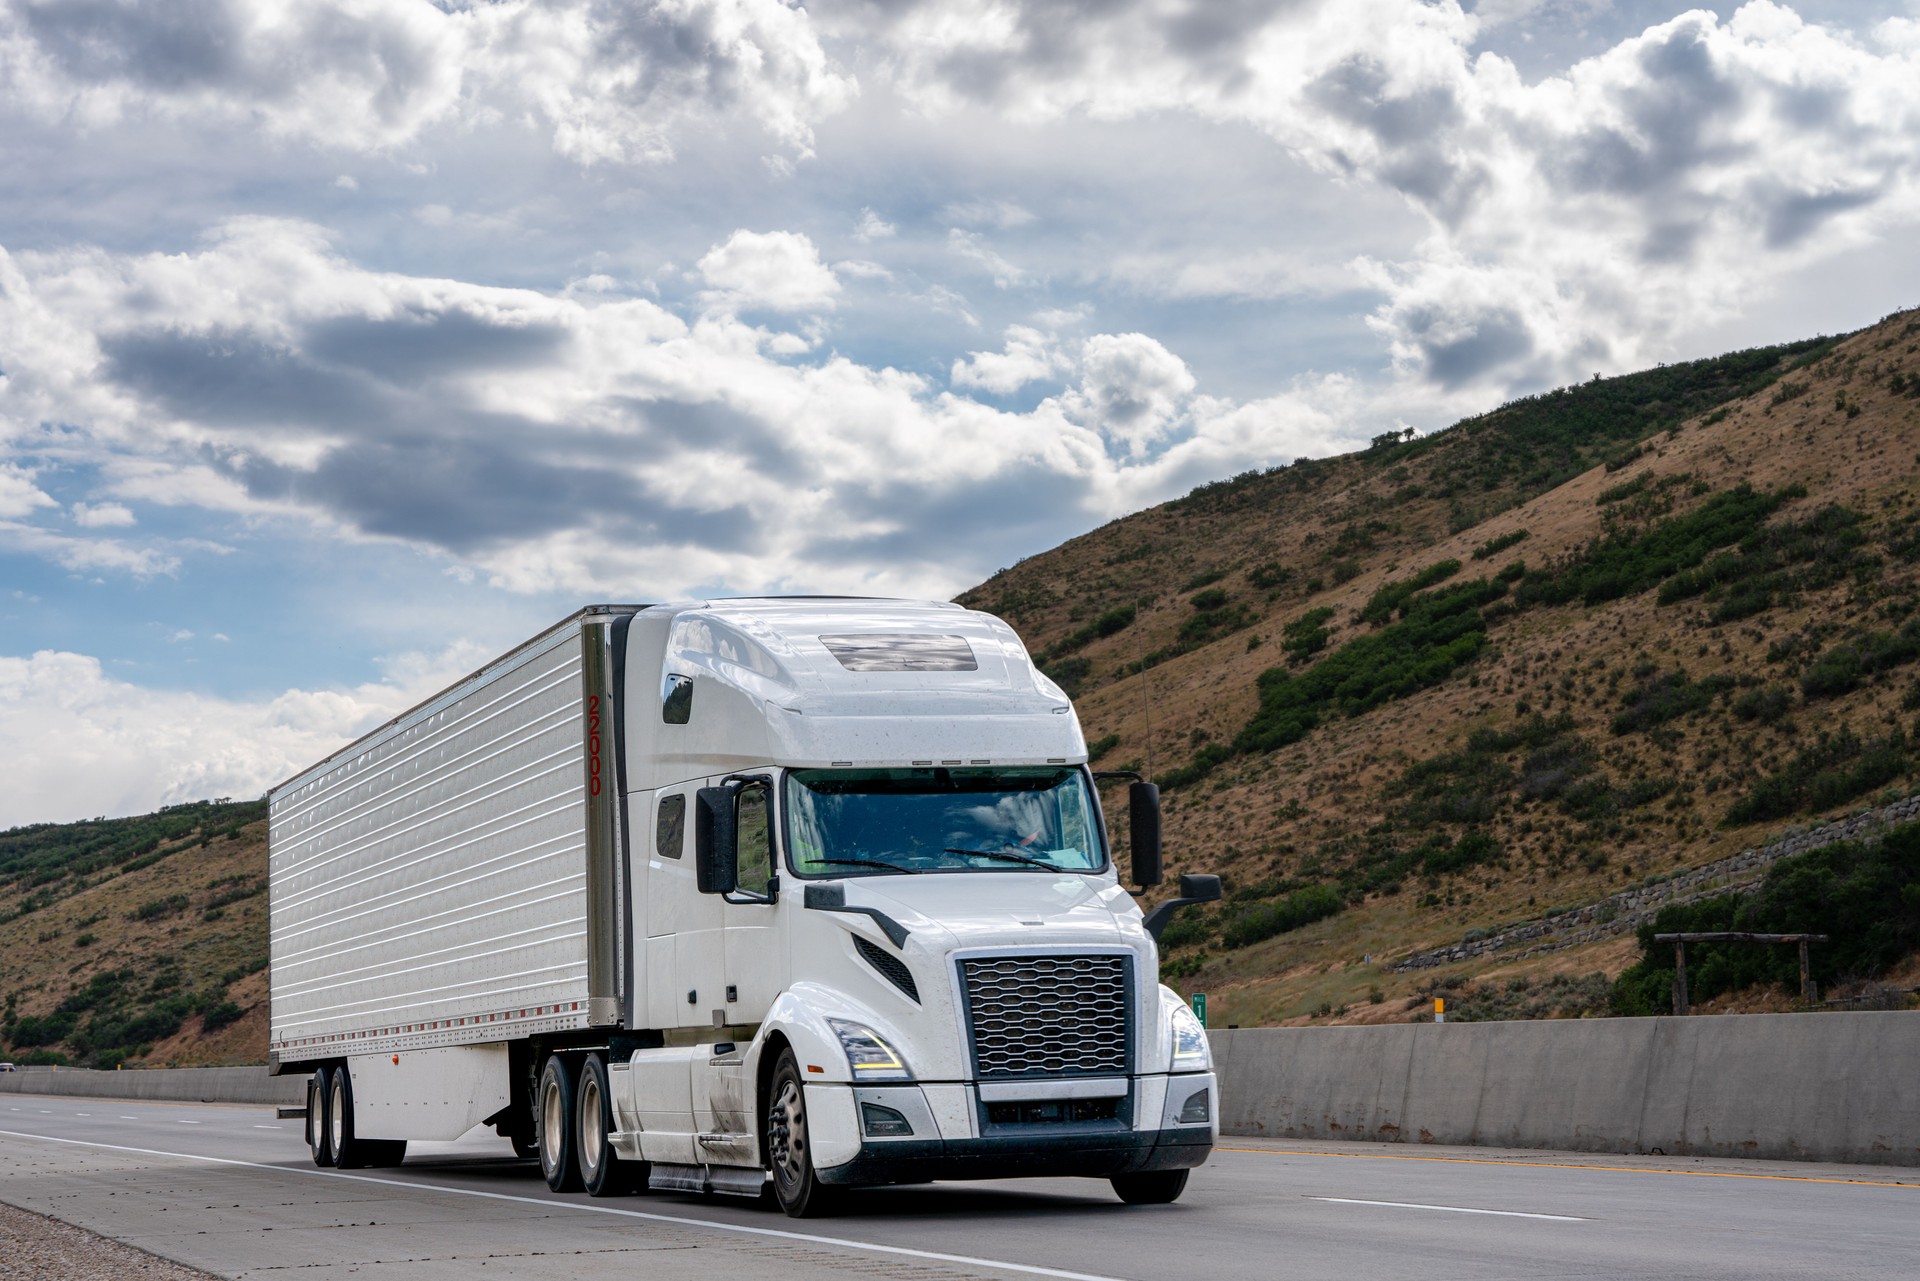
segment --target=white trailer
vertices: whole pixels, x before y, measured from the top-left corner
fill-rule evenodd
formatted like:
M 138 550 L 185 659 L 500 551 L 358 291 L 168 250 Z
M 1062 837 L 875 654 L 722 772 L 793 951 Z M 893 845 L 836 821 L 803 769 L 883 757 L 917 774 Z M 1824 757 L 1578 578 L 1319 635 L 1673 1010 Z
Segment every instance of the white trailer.
M 651 1188 L 772 1195 L 790 1215 L 812 1214 L 853 1185 L 1021 1174 L 1105 1176 L 1128 1202 L 1172 1201 L 1216 1141 L 1217 1098 L 1205 1033 L 1177 995 L 1157 982 L 1156 936 L 1173 907 L 1219 897 L 1216 877 L 1182 877 L 1181 894 L 1144 919 L 1111 860 L 1097 786 L 1072 706 L 1000 619 L 944 603 L 807 598 L 588 607 L 270 792 L 271 1058 L 276 1073 L 311 1073 L 307 1135 L 317 1164 L 397 1163 L 408 1140 L 454 1139 L 484 1124 L 539 1160 L 552 1189 L 609 1195 Z M 1134 881 L 1145 889 L 1161 880 L 1157 791 L 1136 779 L 1128 791 Z

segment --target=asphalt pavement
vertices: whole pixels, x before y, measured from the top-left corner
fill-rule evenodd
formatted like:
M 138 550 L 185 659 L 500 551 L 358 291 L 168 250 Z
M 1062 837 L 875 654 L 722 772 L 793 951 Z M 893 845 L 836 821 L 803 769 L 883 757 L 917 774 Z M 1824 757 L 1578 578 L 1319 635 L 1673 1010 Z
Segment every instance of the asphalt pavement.
M 1920 1169 L 1228 1139 L 1173 1206 L 1125 1207 L 1102 1181 L 1060 1179 L 937 1184 L 863 1191 L 840 1216 L 800 1222 L 740 1200 L 665 1193 L 606 1200 L 550 1194 L 534 1165 L 491 1136 L 416 1146 L 395 1170 L 319 1171 L 307 1158 L 300 1121 L 277 1121 L 269 1108 L 7 1095 L 0 1103 L 0 1200 L 66 1221 L 166 1258 L 227 1277 L 647 1277 L 649 1281 L 844 1281 L 850 1275 L 920 1281 L 1022 1276 L 1114 1281 L 1423 1278 L 1870 1278 L 1920 1277 Z

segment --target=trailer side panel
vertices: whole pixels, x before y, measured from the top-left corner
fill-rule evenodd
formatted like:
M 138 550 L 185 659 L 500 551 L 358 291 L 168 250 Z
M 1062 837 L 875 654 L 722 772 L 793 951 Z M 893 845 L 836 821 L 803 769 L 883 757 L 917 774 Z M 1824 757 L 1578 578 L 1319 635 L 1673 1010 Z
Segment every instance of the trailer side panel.
M 589 1005 L 587 825 L 589 818 L 580 621 L 575 619 L 537 639 L 348 750 L 275 790 L 270 801 L 271 1047 L 279 1063 L 429 1046 L 492 1041 L 587 1025 Z

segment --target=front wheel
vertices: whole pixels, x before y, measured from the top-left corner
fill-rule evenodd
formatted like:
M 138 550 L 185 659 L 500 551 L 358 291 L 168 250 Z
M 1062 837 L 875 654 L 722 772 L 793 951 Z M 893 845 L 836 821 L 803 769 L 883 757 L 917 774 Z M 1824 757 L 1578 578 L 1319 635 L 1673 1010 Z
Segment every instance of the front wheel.
M 1180 1197 L 1188 1181 L 1190 1171 L 1185 1169 L 1137 1173 L 1112 1177 L 1110 1181 L 1117 1195 L 1127 1204 L 1139 1205 L 1172 1203 Z
M 829 1210 L 833 1198 L 831 1190 L 820 1183 L 813 1165 L 802 1078 L 793 1051 L 784 1048 L 777 1062 L 771 1082 L 767 1126 L 767 1149 L 772 1167 L 774 1196 L 783 1211 L 792 1218 L 818 1217 Z

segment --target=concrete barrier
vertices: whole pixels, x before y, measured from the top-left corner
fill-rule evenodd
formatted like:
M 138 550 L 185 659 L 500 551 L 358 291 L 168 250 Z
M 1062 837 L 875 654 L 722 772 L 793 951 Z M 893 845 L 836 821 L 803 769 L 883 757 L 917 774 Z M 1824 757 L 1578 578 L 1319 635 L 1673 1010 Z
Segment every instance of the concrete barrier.
M 304 1104 L 305 1076 L 269 1077 L 267 1067 L 211 1067 L 109 1071 L 63 1068 L 25 1068 L 9 1073 L 0 1073 L 0 1094 L 32 1094 L 95 1097 L 159 1101 L 216 1102 L 283 1105 Z
M 1251 1136 L 1425 1142 L 1599 1152 L 1687 1154 L 1910 1165 L 1920 1160 L 1920 1012 L 1835 1013 L 1232 1030 L 1211 1033 L 1220 1080 L 1223 1134 Z

